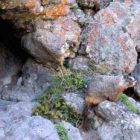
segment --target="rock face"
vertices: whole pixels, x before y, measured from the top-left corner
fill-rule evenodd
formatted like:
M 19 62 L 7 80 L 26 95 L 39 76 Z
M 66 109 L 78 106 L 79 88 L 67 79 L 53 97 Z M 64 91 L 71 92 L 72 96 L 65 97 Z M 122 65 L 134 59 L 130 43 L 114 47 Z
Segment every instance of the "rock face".
M 16 27 L 17 26 L 18 28 L 22 28 L 26 30 L 26 31 L 30 31 L 32 30 L 31 25 L 32 25 L 31 21 L 35 20 L 35 19 L 37 16 L 45 19 L 56 19 L 61 16 L 65 16 L 69 14 L 70 12 L 70 7 L 67 5 L 72 4 L 76 2 L 74 0 L 70 1 L 72 0 L 67 1 L 63 0 L 58 0 L 54 2 L 54 1 L 30 0 L 31 1 L 25 0 L 14 0 L 8 1 L 10 0 L 0 1 L 0 9 L 2 9 L 2 13 L 1 16 L 3 19 L 7 19 L 12 21 Z M 13 17 L 14 19 L 13 21 Z
M 22 75 L 13 81 L 12 82 L 12 83 L 8 85 L 4 85 L 1 89 L 0 94 L 1 98 L 6 100 L 23 101 L 30 101 L 38 97 L 39 96 L 50 86 L 52 78 L 52 71 L 47 68 L 43 67 L 43 66 L 38 64 L 32 60 L 30 58 L 23 67 L 22 70 Z
M 52 83 L 52 78 L 55 70 L 59 70 L 63 66 L 69 66 L 71 70 L 83 72 L 87 76 L 87 80 L 91 80 L 88 87 L 87 95 L 71 93 L 64 94 L 63 97 L 67 104 L 74 108 L 76 112 L 82 114 L 85 103 L 84 98 L 86 96 L 86 103 L 89 105 L 99 105 L 95 108 L 95 114 L 92 109 L 88 119 L 96 119 L 96 124 L 87 134 L 86 131 L 82 138 L 79 130 L 66 122 L 58 122 L 66 129 L 68 136 L 75 140 L 134 140 L 140 140 L 140 115 L 132 112 L 124 105 L 119 102 L 114 103 L 106 100 L 116 101 L 122 91 L 132 86 L 140 97 L 140 79 L 139 64 L 137 64 L 137 60 L 140 50 L 140 0 L 0 0 L 0 20 L 4 20 L 9 23 L 17 29 L 23 29 L 16 32 L 20 32 L 21 45 L 22 49 L 29 55 L 26 59 L 25 63 L 19 61 L 16 57 L 16 53 L 11 53 L 9 49 L 0 43 L 0 98 L 8 101 L 0 100 L 0 140 L 58 140 L 60 139 L 56 131 L 54 124 L 49 120 L 40 116 L 32 116 L 32 109 L 35 105 L 31 102 L 41 95 Z M 123 76 L 131 74 L 137 80 L 137 84 L 135 85 L 135 79 Z M 131 99 L 132 102 L 140 109 L 140 105 L 135 100 Z M 16 47 L 11 45 L 7 47 Z M 5 39 L 1 39 L 6 43 Z
M 90 105 L 96 105 L 108 99 L 112 101 L 117 101 L 121 92 L 122 92 L 126 89 L 130 87 L 132 87 L 136 84 L 136 80 L 135 82 L 134 78 L 129 77 L 125 78 L 121 75 L 115 76 L 99 75 L 95 75 L 91 80 L 89 83 L 88 88 L 86 99 L 86 103 Z
M 82 40 L 82 48 L 85 48 L 85 52 L 90 59 L 90 66 L 93 70 L 94 71 L 100 73 L 126 73 L 131 73 L 135 67 L 137 58 L 137 54 L 135 49 L 136 45 L 135 41 L 130 37 L 129 32 L 128 30 L 127 32 L 127 25 L 128 27 L 131 19 L 132 19 L 131 23 L 136 17 L 136 15 L 134 12 L 135 17 L 131 17 L 131 11 L 128 11 L 130 7 L 122 3 L 116 3 L 115 2 L 110 4 L 107 8 L 99 11 L 94 17 L 95 18 L 94 22 L 85 27 L 83 31 L 81 36 Z M 140 10 L 138 8 L 136 13 Z M 132 27 L 131 30 L 132 32 Z
M 64 122 L 64 121 L 59 124 L 64 127 L 66 130 L 68 137 L 73 140 L 83 140 L 83 139 L 80 133 L 79 129 L 71 125 L 70 123 L 66 122 Z
M 85 103 L 83 98 L 80 94 L 79 92 L 79 94 L 73 93 L 67 93 L 63 95 L 64 99 L 68 105 L 72 107 L 73 109 L 74 107 L 74 111 L 75 109 L 77 113 L 82 114 L 84 106 Z
M 140 136 L 139 132 L 140 130 L 140 117 L 134 113 L 130 112 L 126 107 L 118 103 L 108 102 L 110 101 L 105 101 L 98 106 L 97 111 L 100 116 L 105 120 L 102 125 L 98 128 L 98 130 L 101 140 L 121 140 L 119 139 L 127 140 L 131 140 L 133 139 L 138 140 Z
M 134 90 L 135 90 L 138 96 L 140 96 L 140 64 L 136 64 L 138 65 L 135 67 L 135 69 L 132 74 L 135 78 L 137 81 L 136 85 L 134 86 Z
M 39 116 L 35 116 L 31 117 L 32 111 L 32 109 L 34 105 L 29 102 L 22 102 L 16 103 L 12 102 L 0 101 L 0 139 L 14 140 L 41 140 L 39 139 L 46 140 L 59 140 L 59 137 L 56 131 L 55 127 L 52 122 Z
M 73 59 L 70 60 L 69 64 L 71 69 L 77 71 L 81 71 L 85 72 L 89 71 L 89 64 L 88 66 L 89 62 L 89 59 L 84 57 L 79 57 L 81 56 L 77 57 Z
M 26 118 L 28 119 L 24 120 L 10 126 L 8 134 L 10 139 L 13 140 L 26 140 L 24 139 L 33 140 L 31 139 L 37 140 L 41 140 L 39 139 L 46 140 L 60 140 L 55 128 L 55 127 L 52 122 L 39 116 L 33 116 L 35 117 Z
M 65 57 L 67 57 L 73 54 L 76 52 L 79 45 L 79 38 L 81 30 L 77 23 L 72 20 L 71 18 L 67 17 L 62 17 L 57 20 L 45 22 L 45 21 L 38 22 L 35 28 L 36 28 L 36 32 L 32 33 L 29 34 L 23 37 L 22 41 L 23 46 L 26 48 L 29 53 L 33 55 L 36 59 L 42 63 L 46 64 L 51 62 L 57 64 L 62 65 Z

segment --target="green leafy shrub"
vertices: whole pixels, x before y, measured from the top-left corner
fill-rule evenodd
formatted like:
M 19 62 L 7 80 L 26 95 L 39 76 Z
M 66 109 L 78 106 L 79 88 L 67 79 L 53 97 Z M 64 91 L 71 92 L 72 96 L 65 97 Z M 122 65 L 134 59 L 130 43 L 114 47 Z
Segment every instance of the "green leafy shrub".
M 59 136 L 61 140 L 71 140 L 67 135 L 67 133 L 64 127 L 58 124 L 56 124 L 56 128 Z
M 52 86 L 40 97 L 37 100 L 39 104 L 33 109 L 33 115 L 41 115 L 55 121 L 56 120 L 64 120 L 70 122 L 74 125 L 76 126 L 78 122 L 80 122 L 82 119 L 82 115 L 77 113 L 73 108 L 68 105 L 67 105 L 62 96 L 62 93 L 67 92 L 71 92 L 79 90 L 82 90 L 84 87 L 85 81 L 83 76 L 82 73 L 77 72 L 73 73 L 71 71 L 67 70 L 65 74 L 61 73 L 61 74 L 54 75 L 54 80 L 53 78 Z
M 139 113 L 138 109 L 135 105 L 135 104 L 131 102 L 128 98 L 128 96 L 122 93 L 121 94 L 119 98 L 120 101 L 129 108 L 132 112 L 137 113 Z

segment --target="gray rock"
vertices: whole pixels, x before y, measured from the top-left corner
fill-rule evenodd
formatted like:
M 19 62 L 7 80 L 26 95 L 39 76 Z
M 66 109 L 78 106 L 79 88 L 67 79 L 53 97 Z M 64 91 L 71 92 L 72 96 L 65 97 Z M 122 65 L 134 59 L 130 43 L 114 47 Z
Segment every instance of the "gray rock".
M 0 139 L 3 140 L 59 140 L 59 137 L 56 131 L 55 127 L 52 122 L 39 116 L 35 116 L 31 117 L 32 113 L 32 108 L 36 105 L 30 102 L 16 102 L 4 101 L 0 100 Z
M 64 122 L 64 121 L 59 124 L 64 127 L 66 130 L 68 137 L 72 140 L 83 140 L 83 139 L 80 133 L 79 129 L 71 125 L 70 123 L 66 122 Z
M 89 59 L 84 57 L 77 57 L 75 58 L 70 60 L 70 67 L 72 70 L 81 71 L 88 72 L 89 70 L 89 66 L 88 65 Z
M 85 103 L 83 98 L 80 94 L 79 92 L 79 94 L 71 93 L 65 93 L 67 94 L 63 94 L 64 99 L 69 106 L 73 107 L 76 111 L 78 113 L 82 114 L 84 106 L 84 102 Z
M 39 61 L 44 64 L 46 65 L 49 63 L 53 63 L 61 65 L 63 64 L 64 58 L 65 58 L 71 55 L 75 52 L 77 51 L 77 47 L 79 46 L 79 38 L 81 30 L 78 24 L 68 17 L 60 17 L 58 19 L 48 23 L 48 21 L 44 22 L 38 22 L 38 27 L 37 25 L 36 30 L 34 33 L 30 33 L 26 35 L 22 38 L 22 44 L 25 49 Z
M 80 130 L 81 134 L 83 138 L 83 140 L 101 140 L 99 137 L 99 136 L 96 130 L 92 129 L 91 129 L 87 131 Z
M 133 9 L 136 8 L 135 10 L 130 10 L 132 6 L 125 5 L 127 4 L 117 2 L 113 2 L 106 8 L 99 11 L 94 17 L 94 22 L 85 27 L 81 35 L 82 42 L 81 47 L 86 50 L 85 51 L 85 52 L 90 59 L 89 64 L 91 68 L 94 72 L 105 74 L 113 73 L 131 73 L 134 69 L 136 65 L 137 61 L 137 53 L 135 48 L 136 46 L 135 40 L 128 34 L 130 34 L 128 29 L 127 31 L 127 27 L 129 26 L 130 21 L 134 21 L 139 10 L 138 6 L 134 5 L 132 5 Z M 133 26 L 133 30 L 135 30 L 136 26 Z
M 140 64 L 138 63 L 135 68 L 132 74 L 135 78 L 137 81 L 136 86 L 135 84 L 134 89 L 137 95 L 140 96 Z
M 13 102 L 1 101 L 0 99 L 0 121 L 4 123 L 7 126 L 9 126 L 10 123 L 25 119 L 26 118 L 31 116 L 32 114 L 32 108 L 36 105 L 30 102 Z
M 118 103 L 108 102 L 110 101 L 107 101 L 103 102 L 96 108 L 96 112 L 102 117 L 104 121 L 103 124 L 99 127 L 98 128 L 98 133 L 101 139 L 102 140 L 122 140 L 120 139 L 127 140 L 139 140 L 140 134 L 140 117 L 134 113 L 129 111 L 124 105 Z
M 60 140 L 55 127 L 53 123 L 50 121 L 39 116 L 32 116 L 34 117 L 30 117 L 26 119 L 13 124 L 8 128 L 7 128 L 6 132 L 7 131 L 5 135 L 6 135 L 6 137 L 10 140 Z
M 16 82 L 16 84 L 12 85 L 5 85 L 0 93 L 2 99 L 8 100 L 21 101 L 30 101 L 36 98 L 42 94 L 43 94 L 44 91 L 50 86 L 52 78 L 52 73 L 51 69 L 45 67 L 40 64 L 38 64 L 32 60 L 30 58 L 23 67 L 22 70 L 22 74 Z

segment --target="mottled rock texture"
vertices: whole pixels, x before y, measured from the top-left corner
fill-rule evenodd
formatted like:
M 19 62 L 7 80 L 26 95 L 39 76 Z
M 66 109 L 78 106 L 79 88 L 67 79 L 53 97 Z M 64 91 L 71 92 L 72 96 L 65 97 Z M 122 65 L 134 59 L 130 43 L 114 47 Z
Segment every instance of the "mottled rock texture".
M 22 75 L 16 79 L 12 81 L 12 83 L 8 85 L 4 85 L 1 89 L 0 94 L 1 98 L 6 100 L 23 101 L 30 101 L 37 98 L 38 97 L 43 94 L 44 91 L 50 86 L 52 78 L 52 73 L 51 69 L 44 67 L 40 64 L 38 64 L 32 60 L 30 58 L 23 67 L 22 70 Z
M 59 140 L 59 137 L 56 131 L 55 127 L 52 122 L 39 116 L 35 116 L 31 117 L 32 111 L 32 109 L 34 106 L 35 105 L 29 102 L 18 102 L 20 103 L 12 102 L 0 101 L 0 139 L 11 140 L 41 140 L 39 139 L 46 140 Z
M 42 94 L 52 83 L 52 77 L 54 70 L 60 70 L 64 65 L 75 71 L 83 71 L 86 77 L 88 75 L 87 79 L 91 80 L 88 87 L 87 93 L 81 94 L 68 93 L 63 96 L 66 103 L 75 109 L 78 113 L 82 113 L 85 103 L 83 98 L 87 95 L 86 99 L 86 103 L 95 105 L 100 104 L 95 108 L 95 113 L 92 112 L 89 116 L 90 120 L 92 117 L 96 120 L 94 128 L 81 137 L 79 130 L 68 123 L 64 122 L 60 124 L 66 129 L 68 136 L 76 140 L 95 140 L 99 139 L 104 140 L 139 140 L 140 136 L 140 120 L 139 115 L 130 111 L 126 106 L 119 102 L 113 103 L 105 100 L 117 101 L 121 92 L 130 87 L 134 86 L 135 80 L 124 78 L 124 74 L 129 75 L 134 70 L 133 75 L 137 81 L 135 88 L 134 88 L 139 96 L 139 74 L 139 63 L 136 67 L 138 54 L 140 51 L 140 0 L 0 0 L 0 20 L 6 20 L 9 24 L 14 25 L 14 28 L 19 29 L 21 40 L 21 48 L 30 56 L 24 64 L 18 61 L 15 53 L 11 53 L 7 48 L 0 44 L 0 98 L 13 101 L 0 101 L 0 139 L 5 140 L 58 140 L 60 139 L 52 122 L 45 118 L 38 116 L 32 116 L 32 109 L 34 105 L 31 102 Z M 131 100 L 139 109 L 140 105 L 132 99 Z M 11 44 L 11 48 L 16 47 Z M 15 101 L 25 101 L 23 102 L 13 102 Z M 93 80 L 91 75 L 94 75 Z
M 81 35 L 82 43 L 82 48 L 84 48 L 87 55 L 90 59 L 90 66 L 93 70 L 94 71 L 100 73 L 131 73 L 134 69 L 136 65 L 137 59 L 137 53 L 135 49 L 136 45 L 135 39 L 131 37 L 129 32 L 129 28 L 128 29 L 126 28 L 130 26 L 128 25 L 133 22 L 139 10 L 139 8 L 135 5 L 130 5 L 136 8 L 132 13 L 132 11 L 131 7 L 125 4 L 116 2 L 110 4 L 106 9 L 101 10 L 96 14 L 94 18 L 95 18 L 94 22 L 85 27 Z M 135 28 L 131 28 L 131 32 L 137 28 L 138 27 L 132 26 Z
M 32 22 L 36 20 L 36 18 L 52 19 L 56 19 L 61 16 L 65 16 L 69 14 L 70 12 L 70 8 L 69 4 L 72 4 L 76 2 L 73 0 L 59 0 L 55 1 L 37 0 L 3 0 L 1 1 L 0 2 L 0 7 L 1 11 L 2 11 L 0 16 L 4 19 L 6 19 L 10 20 L 14 23 L 17 28 L 22 28 L 28 31 L 32 30 L 31 24 L 32 25 L 33 25 Z
M 81 135 L 79 129 L 70 124 L 71 123 L 65 122 L 64 121 L 59 124 L 64 127 L 66 130 L 68 137 L 73 140 L 84 140 Z
M 26 35 L 22 38 L 22 43 L 24 48 L 26 48 L 28 52 L 34 56 L 37 60 L 44 64 L 51 63 L 62 65 L 64 61 L 64 58 L 69 56 L 75 53 L 76 52 L 79 45 L 79 38 L 81 30 L 78 24 L 68 17 L 61 17 L 56 20 L 52 21 L 41 21 L 36 24 L 36 32 L 30 33 Z
M 136 85 L 135 85 L 134 89 L 137 95 L 140 96 L 140 64 L 138 63 L 135 68 L 132 74 L 135 78 L 137 81 Z
M 140 136 L 140 132 L 139 134 L 140 128 L 140 117 L 134 113 L 130 112 L 124 105 L 118 103 L 108 102 L 110 101 L 105 101 L 98 106 L 97 111 L 98 113 L 104 120 L 103 124 L 99 127 L 98 128 L 98 132 L 101 139 L 102 140 L 121 140 L 119 139 L 127 140 L 131 140 L 133 139 L 138 140 Z

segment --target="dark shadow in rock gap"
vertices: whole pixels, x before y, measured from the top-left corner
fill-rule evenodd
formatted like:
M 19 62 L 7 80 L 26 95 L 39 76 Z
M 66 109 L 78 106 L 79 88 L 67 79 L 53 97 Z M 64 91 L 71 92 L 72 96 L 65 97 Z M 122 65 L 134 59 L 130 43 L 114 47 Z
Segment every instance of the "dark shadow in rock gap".
M 28 53 L 21 47 L 21 35 L 22 31 L 20 30 L 18 30 L 14 29 L 12 25 L 7 21 L 0 19 L 0 42 L 4 44 L 4 47 L 5 45 L 7 49 L 10 50 L 10 51 L 19 61 L 20 59 L 23 64 L 27 59 L 29 57 L 30 57 Z
M 140 103 L 140 97 L 138 97 L 135 93 L 134 88 L 129 88 L 123 92 L 130 97 L 131 97 L 137 101 L 139 101 Z

